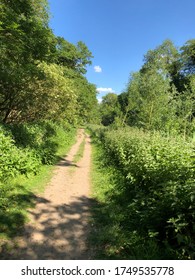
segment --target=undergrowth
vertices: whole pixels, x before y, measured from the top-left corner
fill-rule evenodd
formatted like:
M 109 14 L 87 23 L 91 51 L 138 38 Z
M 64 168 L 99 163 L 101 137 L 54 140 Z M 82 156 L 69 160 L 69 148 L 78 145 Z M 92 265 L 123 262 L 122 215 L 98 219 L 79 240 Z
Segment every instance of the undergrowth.
M 9 239 L 20 233 L 27 218 L 27 208 L 32 207 L 37 199 L 37 194 L 43 191 L 45 186 L 52 174 L 53 166 L 61 157 L 65 155 L 75 140 L 76 129 L 57 124 L 50 122 L 43 122 L 45 123 L 33 124 L 7 125 L 0 125 L 0 132 L 0 188 L 0 243 L 5 239 Z
M 112 259 L 194 259 L 195 231 L 194 225 L 195 217 L 194 205 L 195 189 L 194 175 L 195 171 L 194 166 L 194 147 L 192 143 L 188 143 L 179 138 L 175 139 L 169 138 L 165 138 L 160 135 L 155 133 L 151 134 L 142 131 L 131 129 L 124 130 L 96 129 L 93 128 L 92 134 L 94 143 L 92 180 L 94 185 L 94 198 L 97 202 L 93 210 L 93 226 L 92 243 L 97 244 L 97 258 Z

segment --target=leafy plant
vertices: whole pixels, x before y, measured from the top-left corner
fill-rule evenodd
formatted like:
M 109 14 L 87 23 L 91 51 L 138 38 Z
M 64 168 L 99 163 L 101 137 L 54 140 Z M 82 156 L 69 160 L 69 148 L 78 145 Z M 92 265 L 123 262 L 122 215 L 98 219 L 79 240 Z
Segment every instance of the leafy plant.
M 132 253 L 132 246 L 137 249 L 141 246 L 140 242 L 148 246 L 148 244 L 155 245 L 160 258 L 193 259 L 195 242 L 194 237 L 194 229 L 195 213 L 194 204 L 195 186 L 194 179 L 195 173 L 194 156 L 194 148 L 192 143 L 184 141 L 181 137 L 174 138 L 162 136 L 160 133 L 147 133 L 141 130 L 129 128 L 114 130 L 107 129 L 107 131 L 95 128 L 94 131 L 96 137 L 99 137 L 101 145 L 104 154 L 103 163 L 105 167 L 110 166 L 114 169 L 117 176 L 110 175 L 114 183 L 110 191 L 105 192 L 109 207 L 114 213 L 116 223 L 120 225 L 120 235 L 125 236 L 119 245 L 123 248 L 121 254 L 125 253 L 127 259 Z M 134 241 L 132 238 L 135 232 L 137 237 Z M 143 257 L 147 258 L 144 252 L 143 250 Z M 102 186 L 103 191 L 106 186 Z

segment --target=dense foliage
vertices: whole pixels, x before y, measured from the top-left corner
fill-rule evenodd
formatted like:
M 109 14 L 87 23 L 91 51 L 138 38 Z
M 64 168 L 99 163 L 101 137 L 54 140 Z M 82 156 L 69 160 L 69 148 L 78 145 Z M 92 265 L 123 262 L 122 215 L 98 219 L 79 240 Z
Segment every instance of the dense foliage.
M 40 181 L 43 181 L 43 185 L 45 185 L 47 178 L 46 173 L 48 169 L 46 166 L 56 163 L 68 150 L 70 146 L 74 142 L 76 129 L 74 128 L 52 123 L 51 121 L 46 121 L 41 123 L 29 124 L 0 125 L 0 208 L 0 244 L 1 246 L 1 237 L 5 238 L 9 238 L 18 234 L 26 221 L 26 208 L 32 207 L 36 199 L 35 191 L 34 188 L 37 183 L 36 180 L 38 180 L 38 192 L 40 192 Z M 4 258 L 3 250 L 0 245 L 0 258 Z
M 55 163 L 60 152 L 65 147 L 70 143 L 75 131 L 74 129 L 66 128 L 64 126 L 47 121 L 47 122 L 32 124 L 22 124 L 8 125 L 0 126 L 0 142 L 1 140 L 0 151 L 1 156 L 0 159 L 0 182 L 6 181 L 6 180 L 19 174 L 28 174 L 32 173 L 36 174 L 38 170 L 42 164 L 51 164 Z
M 104 125 L 114 124 L 116 126 L 123 126 L 125 125 L 134 126 L 148 130 L 158 130 L 163 131 L 167 134 L 183 134 L 184 138 L 193 135 L 195 128 L 195 77 L 194 72 L 195 62 L 194 58 L 195 48 L 195 40 L 190 40 L 180 49 L 176 48 L 170 40 L 166 40 L 154 50 L 149 50 L 144 57 L 144 63 L 140 71 L 131 74 L 125 91 L 119 95 L 115 94 L 109 94 L 104 97 L 99 109 L 101 113 L 101 123 Z
M 0 142 L 1 140 L 0 152 L 1 156 L 0 161 L 0 181 L 5 180 L 11 177 L 13 177 L 21 173 L 23 173 L 27 174 L 31 172 L 32 172 L 36 173 L 41 162 L 39 157 L 36 156 L 36 154 L 28 149 L 24 149 L 24 150 L 18 148 L 14 145 L 14 141 L 12 140 L 11 136 L 7 135 L 7 137 L 3 132 L 1 127 L 0 134 Z
M 65 40 L 64 38 L 55 36 L 49 26 L 49 17 L 47 0 L 22 0 L 16 1 L 12 0 L 6 1 L 2 0 L 0 8 L 0 25 L 1 37 L 0 58 L 1 62 L 0 71 L 0 121 L 7 122 L 21 122 L 51 119 L 57 121 L 67 121 L 67 123 L 81 123 L 87 121 L 91 118 L 92 113 L 88 111 L 89 106 L 94 111 L 97 104 L 96 93 L 96 87 L 88 82 L 84 75 L 86 72 L 86 66 L 91 64 L 92 55 L 85 44 L 80 41 L 75 45 Z M 84 111 L 84 116 L 80 113 Z
M 110 223 L 114 223 L 118 231 L 120 242 L 111 239 L 106 241 L 107 248 L 113 248 L 106 252 L 108 258 L 115 256 L 127 258 L 163 258 L 194 259 L 195 233 L 194 223 L 195 221 L 195 210 L 194 205 L 195 191 L 194 187 L 195 165 L 195 157 L 194 144 L 187 142 L 180 138 L 164 137 L 157 133 L 146 133 L 137 129 L 127 129 L 111 130 L 93 129 L 93 135 L 100 140 L 103 147 L 103 153 L 104 157 L 103 162 L 104 166 L 112 166 L 112 171 L 109 177 L 113 179 L 110 190 L 105 185 L 99 186 L 102 190 L 106 198 L 104 202 L 107 206 L 103 206 L 104 212 L 106 207 L 111 211 L 108 215 L 114 219 Z M 108 227 L 109 219 L 103 227 Z M 132 251 L 137 251 L 133 257 Z M 138 254 L 142 246 L 142 253 Z M 155 247 L 155 255 L 153 251 Z
M 109 176 L 105 175 L 101 163 L 97 160 L 96 164 L 106 179 L 110 189 L 106 188 L 103 183 L 99 185 L 101 196 L 103 192 L 103 211 L 108 210 L 108 215 L 115 221 L 115 226 L 110 227 L 108 231 L 116 231 L 115 238 L 110 238 L 106 235 L 109 241 L 107 245 L 109 249 L 104 251 L 106 256 L 113 257 L 138 258 L 163 258 L 194 259 L 195 233 L 194 223 L 195 215 L 194 200 L 195 192 L 194 185 L 195 169 L 194 152 L 195 122 L 195 62 L 194 58 L 195 50 L 195 40 L 190 40 L 179 49 L 168 39 L 159 46 L 153 50 L 149 50 L 144 57 L 144 63 L 139 71 L 131 74 L 125 91 L 119 95 L 112 93 L 106 94 L 98 108 L 101 115 L 101 124 L 109 128 L 107 133 L 105 128 L 95 132 L 100 140 L 102 157 L 100 157 L 103 162 Z M 108 229 L 109 218 L 103 227 Z M 114 213 L 109 213 L 115 209 Z M 116 242 L 116 238 L 121 241 Z

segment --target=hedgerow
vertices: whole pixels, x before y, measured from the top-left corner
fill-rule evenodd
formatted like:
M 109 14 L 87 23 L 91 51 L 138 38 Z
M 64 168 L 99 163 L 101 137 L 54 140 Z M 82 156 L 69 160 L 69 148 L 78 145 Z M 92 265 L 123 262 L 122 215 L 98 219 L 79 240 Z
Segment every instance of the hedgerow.
M 155 243 L 163 253 L 164 258 L 194 259 L 195 233 L 194 223 L 195 219 L 194 203 L 195 197 L 195 174 L 194 145 L 178 137 L 176 138 L 164 137 L 157 133 L 147 133 L 137 129 L 129 129 L 110 130 L 100 133 L 99 127 L 95 136 L 102 140 L 101 141 L 104 152 L 105 165 L 112 165 L 121 175 L 117 184 L 115 179 L 115 190 L 107 193 L 108 200 L 112 202 L 112 209 L 119 209 L 118 215 L 120 219 L 119 225 L 121 230 L 121 234 L 125 236 L 125 241 L 120 246 L 128 258 L 128 256 L 139 240 L 149 248 L 148 245 L 151 241 L 153 247 Z

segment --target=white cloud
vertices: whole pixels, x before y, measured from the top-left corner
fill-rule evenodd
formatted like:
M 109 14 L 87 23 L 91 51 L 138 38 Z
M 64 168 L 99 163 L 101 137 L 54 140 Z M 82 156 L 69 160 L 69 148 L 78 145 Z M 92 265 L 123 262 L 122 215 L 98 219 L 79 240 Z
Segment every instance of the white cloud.
M 108 92 L 114 93 L 114 90 L 111 88 L 105 88 L 101 87 L 96 89 L 98 93 L 110 93 Z
M 94 68 L 95 72 L 100 73 L 102 72 L 102 68 L 99 66 L 94 66 Z

